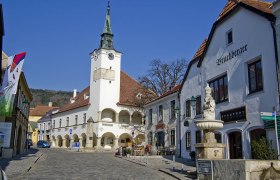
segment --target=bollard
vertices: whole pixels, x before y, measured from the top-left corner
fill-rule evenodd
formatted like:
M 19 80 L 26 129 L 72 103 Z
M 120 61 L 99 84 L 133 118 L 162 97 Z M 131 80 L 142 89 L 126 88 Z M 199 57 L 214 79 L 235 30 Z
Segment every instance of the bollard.
M 148 166 L 148 151 L 146 154 L 146 163 Z
M 173 155 L 173 171 L 175 171 L 175 155 Z
M 140 162 L 142 162 L 142 149 L 140 152 Z

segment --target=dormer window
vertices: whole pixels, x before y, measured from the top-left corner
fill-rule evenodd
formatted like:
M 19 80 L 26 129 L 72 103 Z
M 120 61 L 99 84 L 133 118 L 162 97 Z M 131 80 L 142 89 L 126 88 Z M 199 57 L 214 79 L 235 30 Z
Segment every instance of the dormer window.
M 232 30 L 233 29 L 229 30 L 226 34 L 227 45 L 231 45 L 233 42 L 233 34 Z

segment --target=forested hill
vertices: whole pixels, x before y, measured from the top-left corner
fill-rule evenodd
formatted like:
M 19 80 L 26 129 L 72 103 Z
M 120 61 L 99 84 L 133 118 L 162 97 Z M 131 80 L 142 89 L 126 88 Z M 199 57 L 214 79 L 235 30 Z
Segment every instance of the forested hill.
M 61 91 L 50 90 L 36 89 L 30 89 L 33 96 L 33 100 L 31 103 L 31 107 L 35 107 L 37 105 L 48 105 L 50 101 L 51 103 L 52 101 L 52 106 L 56 107 L 60 107 L 70 102 L 70 98 L 73 96 L 73 92 Z

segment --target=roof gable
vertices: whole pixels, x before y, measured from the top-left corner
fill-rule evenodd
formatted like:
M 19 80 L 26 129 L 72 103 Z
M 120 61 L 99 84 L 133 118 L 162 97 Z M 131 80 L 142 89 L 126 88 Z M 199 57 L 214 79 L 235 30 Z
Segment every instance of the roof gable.
M 225 6 L 221 12 L 218 18 L 215 22 L 212 27 L 207 41 L 205 45 L 205 47 L 197 66 L 200 67 L 205 56 L 209 46 L 211 42 L 215 31 L 217 27 L 218 26 L 225 20 L 229 17 L 233 15 L 235 11 L 236 11 L 240 8 L 244 8 L 248 10 L 266 18 L 271 21 L 272 21 L 276 20 L 270 8 L 272 4 L 273 3 L 257 0 L 228 0 L 227 4 Z

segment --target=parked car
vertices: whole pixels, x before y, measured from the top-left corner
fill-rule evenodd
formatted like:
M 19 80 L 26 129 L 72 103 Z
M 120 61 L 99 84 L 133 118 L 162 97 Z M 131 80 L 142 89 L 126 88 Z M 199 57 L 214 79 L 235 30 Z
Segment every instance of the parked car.
M 0 167 L 0 179 L 3 180 L 7 180 L 7 177 L 5 173 L 1 168 L 1 165 Z
M 39 140 L 37 143 L 37 147 L 40 148 L 50 148 L 50 144 L 46 141 L 42 140 Z

